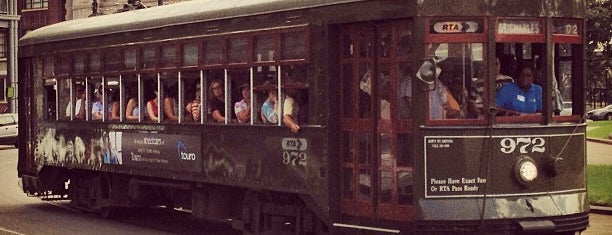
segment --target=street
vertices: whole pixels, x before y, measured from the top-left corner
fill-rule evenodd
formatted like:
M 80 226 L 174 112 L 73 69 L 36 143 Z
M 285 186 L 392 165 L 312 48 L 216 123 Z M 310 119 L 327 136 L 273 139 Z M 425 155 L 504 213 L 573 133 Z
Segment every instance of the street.
M 80 212 L 70 208 L 67 201 L 43 201 L 37 198 L 29 198 L 18 188 L 16 168 L 17 160 L 17 150 L 9 146 L 0 146 L 0 185 L 4 188 L 0 192 L 0 234 L 89 234 L 225 234 L 239 234 L 228 225 L 211 223 L 194 219 L 190 214 L 177 211 L 170 212 L 164 208 L 142 209 L 133 209 L 126 212 L 117 218 L 112 220 L 104 219 L 95 214 Z M 612 150 L 612 146 L 598 143 L 588 142 L 588 164 L 612 164 L 612 157 L 608 153 Z M 582 234 L 589 235 L 598 235 L 611 234 L 612 224 L 612 216 L 608 215 L 590 214 L 591 223 L 590 228 Z

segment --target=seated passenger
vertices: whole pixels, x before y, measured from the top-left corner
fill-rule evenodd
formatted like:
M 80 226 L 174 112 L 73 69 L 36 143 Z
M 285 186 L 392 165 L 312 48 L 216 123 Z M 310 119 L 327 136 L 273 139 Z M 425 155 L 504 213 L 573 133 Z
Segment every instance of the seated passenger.
M 225 104 L 224 87 L 223 83 L 219 80 L 213 80 L 210 85 L 210 110 L 212 118 L 215 122 L 221 123 L 225 123 L 226 118 L 225 117 Z
M 159 121 L 158 113 L 159 111 L 157 102 L 158 96 L 158 92 L 156 91 L 154 91 L 155 97 L 147 102 L 146 106 L 147 108 L 147 115 L 148 119 L 152 121 L 157 122 Z
M 261 108 L 261 117 L 263 122 L 266 123 L 270 123 L 274 124 L 278 123 L 278 115 L 277 117 L 278 109 L 278 97 L 277 92 L 278 91 L 273 88 L 272 88 L 267 91 L 267 98 L 265 102 L 263 104 Z
M 243 99 L 235 103 L 234 107 L 234 111 L 238 121 L 238 123 L 248 123 L 250 120 L 251 111 L 250 104 L 250 87 L 248 84 L 244 84 L 240 86 L 240 91 Z
M 176 85 L 174 85 L 169 87 L 165 90 L 164 107 L 164 111 L 165 119 L 169 121 L 177 121 L 178 119 L 178 107 L 176 98 L 177 96 L 177 89 Z
M 119 105 L 120 105 L 119 93 L 118 91 L 114 91 L 111 95 L 110 97 L 109 108 L 110 117 L 108 118 L 112 121 L 116 121 L 120 120 L 120 109 Z
M 283 110 L 282 121 L 285 126 L 289 128 L 292 132 L 297 133 L 301 128 L 299 124 L 298 118 L 300 109 L 299 105 L 293 97 L 295 92 L 294 90 L 288 90 L 283 96 Z M 276 88 L 276 84 L 273 82 L 267 82 L 263 85 L 268 89 L 267 94 L 268 98 L 263 104 L 261 108 L 261 117 L 264 123 L 278 123 L 278 97 Z
M 131 121 L 138 121 L 139 119 L 140 114 L 140 110 L 138 102 L 138 97 L 137 90 L 132 88 L 133 89 L 128 89 L 126 88 L 128 96 L 128 102 L 126 106 L 125 113 L 126 111 L 126 120 Z
M 461 107 L 448 88 L 443 82 L 438 79 L 442 71 L 439 67 L 434 66 L 431 62 L 425 61 L 421 66 L 415 76 L 420 80 L 429 85 L 430 89 L 428 97 L 429 97 L 429 115 L 431 120 L 435 120 L 453 118 L 457 118 L 461 116 Z M 435 70 L 435 76 L 434 73 L 434 68 Z
M 193 121 L 198 122 L 201 120 L 201 106 L 200 97 L 201 85 L 202 84 L 198 83 L 196 85 L 195 98 L 186 105 L 186 111 L 188 115 Z
M 524 114 L 531 114 L 542 111 L 542 87 L 536 84 L 533 84 L 534 78 L 534 69 L 530 66 L 525 66 L 520 69 L 519 76 L 515 83 L 510 83 L 503 86 L 496 95 L 496 104 L 500 110 L 498 114 L 512 116 Z
M 96 89 L 94 92 L 94 96 L 95 98 L 94 102 L 92 106 L 92 110 L 91 112 L 92 116 L 92 120 L 102 120 L 104 115 L 104 106 L 101 99 L 102 95 L 100 90 Z
M 76 84 L 75 94 L 75 98 L 76 100 L 74 104 L 75 109 L 74 114 L 74 118 L 77 119 L 82 119 L 84 118 L 85 110 L 85 105 L 82 105 L 85 98 L 84 95 L 84 89 L 83 85 L 78 84 L 77 86 Z M 67 118 L 69 118 L 71 113 L 72 108 L 72 104 L 68 103 L 65 114 Z

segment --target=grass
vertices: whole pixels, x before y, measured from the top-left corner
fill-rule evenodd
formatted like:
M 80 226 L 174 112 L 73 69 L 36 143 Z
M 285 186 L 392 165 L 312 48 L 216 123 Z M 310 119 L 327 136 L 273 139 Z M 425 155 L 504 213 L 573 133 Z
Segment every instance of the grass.
M 606 206 L 612 206 L 612 165 L 587 165 L 588 193 L 588 200 L 591 205 Z
M 612 120 L 608 120 L 604 121 L 591 121 L 587 122 L 588 127 L 597 127 L 589 131 L 587 131 L 587 137 L 596 138 L 608 139 L 608 135 L 612 132 Z

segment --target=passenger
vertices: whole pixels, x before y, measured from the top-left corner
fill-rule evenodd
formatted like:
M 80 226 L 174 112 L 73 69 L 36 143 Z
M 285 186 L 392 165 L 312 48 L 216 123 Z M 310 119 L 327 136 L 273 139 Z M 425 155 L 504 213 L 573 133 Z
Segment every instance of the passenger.
M 102 102 L 102 97 L 101 90 L 97 89 L 94 91 L 94 95 L 95 99 L 94 102 L 92 106 L 92 110 L 91 112 L 92 116 L 92 120 L 102 120 L 104 115 L 104 106 Z
M 534 68 L 530 66 L 524 66 L 518 71 L 520 72 L 516 82 L 504 85 L 497 94 L 496 99 L 496 104 L 500 110 L 498 114 L 503 115 L 514 116 L 524 114 L 531 114 L 542 111 L 542 87 L 536 84 L 533 84 L 534 78 Z
M 299 107 L 296 101 L 290 96 L 286 94 L 284 97 L 283 114 L 282 120 L 284 125 L 288 127 L 292 132 L 297 133 L 300 129 L 299 122 L 298 124 L 297 118 L 299 111 Z M 270 123 L 274 124 L 278 123 L 278 97 L 276 89 L 270 89 L 267 92 L 268 99 L 263 103 L 261 110 L 261 117 L 264 123 Z
M 261 108 L 261 117 L 263 122 L 267 124 L 269 123 L 274 124 L 278 123 L 278 95 L 275 86 L 272 82 L 268 82 L 264 85 L 267 90 L 267 99 L 263 104 Z
M 212 118 L 215 122 L 224 123 L 226 119 L 225 116 L 225 106 L 224 87 L 223 83 L 219 80 L 216 79 L 211 82 L 210 87 L 210 110 Z
M 499 57 L 496 57 L 495 65 L 495 79 L 497 92 L 503 86 L 509 83 L 513 83 L 514 79 L 511 77 L 500 73 L 501 69 L 501 65 Z M 504 55 L 503 57 L 507 59 L 505 60 L 511 60 L 507 58 L 509 57 L 514 58 L 510 55 Z M 508 64 L 508 67 L 513 67 L 513 61 L 508 63 L 512 63 L 512 64 Z
M 187 104 L 186 109 L 187 112 L 189 116 L 193 121 L 198 122 L 201 120 L 201 97 L 200 99 L 201 84 L 198 82 L 196 85 L 195 98 Z
M 159 97 L 158 92 L 156 89 L 154 92 L 155 96 L 154 98 L 148 101 L 146 105 L 147 111 L 147 115 L 148 119 L 152 121 L 157 122 L 159 121 L 158 113 L 159 113 L 158 105 L 158 101 L 157 101 Z
M 75 110 L 74 114 L 76 119 L 83 119 L 85 115 L 85 106 L 83 105 L 84 95 L 84 87 L 81 85 L 76 85 L 75 98 L 76 99 L 75 104 Z M 69 103 L 66 108 L 66 117 L 70 117 L 71 112 L 72 108 L 72 104 L 70 103 Z
M 177 117 L 178 112 L 177 97 L 177 89 L 176 85 L 174 85 L 169 87 L 165 90 L 164 107 L 164 111 L 165 119 L 169 121 L 178 121 L 178 115 Z
M 249 84 L 244 84 L 240 86 L 240 91 L 243 99 L 242 100 L 235 103 L 234 107 L 234 111 L 238 121 L 238 123 L 248 123 L 250 120 L 251 111 L 250 104 L 250 88 Z
M 126 111 L 126 120 L 131 121 L 138 121 L 139 119 L 140 114 L 140 110 L 138 102 L 138 94 L 137 89 L 134 89 L 135 87 L 130 88 L 126 88 L 128 95 L 128 104 L 127 102 L 125 113 Z
M 453 118 L 457 118 L 461 116 L 461 107 L 448 88 L 443 82 L 437 79 L 440 75 L 442 71 L 439 67 L 433 65 L 430 61 L 424 61 L 416 75 L 417 78 L 426 83 L 432 88 L 429 93 L 429 105 L 430 119 L 433 120 Z M 435 77 L 433 71 L 435 66 Z
M 116 121 L 120 120 L 120 103 L 119 92 L 117 91 L 113 91 L 110 97 L 109 108 L 110 117 L 108 118 L 112 121 Z
M 298 103 L 291 97 L 289 95 L 285 95 L 283 107 L 283 124 L 289 128 L 292 132 L 297 133 L 301 128 L 299 125 L 298 121 L 299 107 Z

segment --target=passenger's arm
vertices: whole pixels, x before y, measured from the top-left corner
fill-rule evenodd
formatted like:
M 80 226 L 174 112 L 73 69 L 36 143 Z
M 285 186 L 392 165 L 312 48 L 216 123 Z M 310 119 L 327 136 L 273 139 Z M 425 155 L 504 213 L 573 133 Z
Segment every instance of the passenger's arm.
M 113 120 L 120 120 L 120 111 L 119 102 L 113 102 L 112 104 L 111 111 L 111 115 L 110 119 Z
M 212 116 L 215 121 L 220 123 L 224 123 L 225 121 L 225 117 L 221 114 L 220 110 L 217 109 L 212 112 Z
M 175 113 L 174 114 L 173 107 L 174 103 L 171 101 L 174 101 L 170 98 L 165 98 L 164 101 L 164 110 L 165 118 L 170 121 L 177 121 L 178 119 L 178 118 Z
M 126 119 L 129 120 L 138 120 L 138 116 L 133 115 L 133 111 L 136 106 L 136 101 L 135 99 L 130 99 L 128 102 L 127 106 L 126 104 Z
M 159 120 L 157 116 L 157 114 L 153 109 L 151 101 L 147 102 L 147 114 L 150 120 L 157 122 Z

